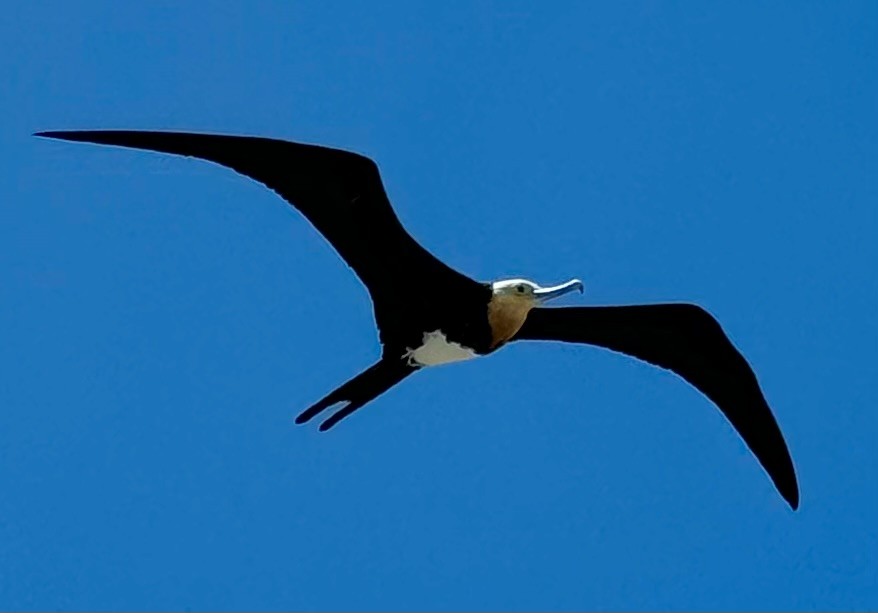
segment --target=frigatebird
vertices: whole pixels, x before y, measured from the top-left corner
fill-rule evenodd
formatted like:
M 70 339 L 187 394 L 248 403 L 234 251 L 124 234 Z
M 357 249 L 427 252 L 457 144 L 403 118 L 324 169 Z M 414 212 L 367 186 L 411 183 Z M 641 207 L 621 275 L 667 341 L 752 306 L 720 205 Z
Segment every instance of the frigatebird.
M 713 401 L 736 429 L 791 507 L 798 508 L 799 494 L 794 467 L 784 439 L 751 368 L 712 315 L 699 306 L 687 303 L 545 308 L 543 303 L 573 291 L 584 291 L 579 279 L 546 288 L 526 279 L 510 279 L 484 283 L 473 280 L 434 257 L 407 232 L 392 209 L 375 162 L 361 154 L 320 146 L 260 137 L 149 131 L 38 131 L 37 136 L 154 151 L 203 159 L 232 169 L 271 188 L 304 215 L 325 238 L 366 286 L 371 297 L 382 350 L 381 359 L 301 413 L 295 420 L 301 425 L 331 407 L 341 406 L 318 427 L 323 432 L 421 368 L 492 354 L 508 343 L 527 340 L 579 343 L 606 348 L 675 372 Z

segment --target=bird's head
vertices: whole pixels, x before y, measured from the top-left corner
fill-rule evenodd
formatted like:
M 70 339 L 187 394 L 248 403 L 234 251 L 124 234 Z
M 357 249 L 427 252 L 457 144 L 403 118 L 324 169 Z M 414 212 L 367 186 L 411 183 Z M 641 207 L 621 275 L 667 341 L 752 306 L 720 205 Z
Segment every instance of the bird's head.
M 509 279 L 492 282 L 492 291 L 494 296 L 509 302 L 514 302 L 532 307 L 577 290 L 581 293 L 584 291 L 584 285 L 578 278 L 559 285 L 548 287 L 543 287 L 531 281 L 524 279 Z
M 535 283 L 524 279 L 508 279 L 492 283 L 492 296 L 488 306 L 488 319 L 492 333 L 492 349 L 495 349 L 514 337 L 523 324 L 530 310 L 540 304 L 575 290 L 584 291 L 584 286 L 580 280 L 574 279 L 563 284 L 550 287 L 542 287 Z

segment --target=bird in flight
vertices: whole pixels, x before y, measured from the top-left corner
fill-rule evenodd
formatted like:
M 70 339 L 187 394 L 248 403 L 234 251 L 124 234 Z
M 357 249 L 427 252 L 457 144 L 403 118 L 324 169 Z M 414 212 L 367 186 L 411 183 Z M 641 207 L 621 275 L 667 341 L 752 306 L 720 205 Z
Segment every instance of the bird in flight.
M 523 278 L 482 283 L 467 277 L 433 256 L 405 230 L 391 207 L 376 164 L 367 157 L 347 151 L 268 138 L 174 132 L 101 130 L 36 132 L 36 136 L 132 148 L 199 158 L 225 166 L 266 185 L 296 208 L 322 234 L 369 290 L 382 349 L 381 359 L 299 414 L 295 423 L 304 423 L 331 408 L 337 409 L 318 426 L 323 432 L 422 368 L 489 355 L 512 341 L 555 341 L 592 345 L 619 352 L 674 372 L 708 397 L 733 425 L 791 507 L 798 508 L 799 492 L 793 463 L 783 437 L 749 364 L 709 313 L 697 305 L 682 303 L 580 307 L 544 307 L 549 300 L 584 288 L 578 278 L 548 288 Z

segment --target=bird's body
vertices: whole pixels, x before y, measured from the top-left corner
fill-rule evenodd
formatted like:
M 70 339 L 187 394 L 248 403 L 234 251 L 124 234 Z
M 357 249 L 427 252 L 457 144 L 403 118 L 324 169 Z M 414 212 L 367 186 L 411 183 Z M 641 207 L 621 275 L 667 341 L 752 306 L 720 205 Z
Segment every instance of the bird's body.
M 458 342 L 449 340 L 442 330 L 438 329 L 433 331 L 424 333 L 421 344 L 415 348 L 408 348 L 402 357 L 411 366 L 434 366 L 472 359 L 478 356 L 474 349 L 465 346 Z
M 195 157 L 224 165 L 265 184 L 297 208 L 332 245 L 370 291 L 382 349 L 381 359 L 300 414 L 295 421 L 303 424 L 332 406 L 340 407 L 319 426 L 324 431 L 419 369 L 485 356 L 516 340 L 537 340 L 582 343 L 614 350 L 676 372 L 712 400 L 733 424 L 791 506 L 798 507 L 798 487 L 790 454 L 751 368 L 709 313 L 692 304 L 543 308 L 542 303 L 583 287 L 579 279 L 546 288 L 520 278 L 481 284 L 446 265 L 417 243 L 402 226 L 387 199 L 376 164 L 361 155 L 329 148 L 264 138 L 165 132 L 127 131 L 69 131 L 37 133 L 46 137 L 128 147 Z

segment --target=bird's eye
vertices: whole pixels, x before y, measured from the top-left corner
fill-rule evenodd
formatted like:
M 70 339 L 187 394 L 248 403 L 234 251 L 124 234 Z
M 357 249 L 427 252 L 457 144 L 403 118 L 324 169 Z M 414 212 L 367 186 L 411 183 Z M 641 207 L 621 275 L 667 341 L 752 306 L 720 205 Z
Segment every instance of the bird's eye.
M 516 288 L 517 292 L 520 293 L 525 293 L 526 289 L 524 285 L 518 285 Z

